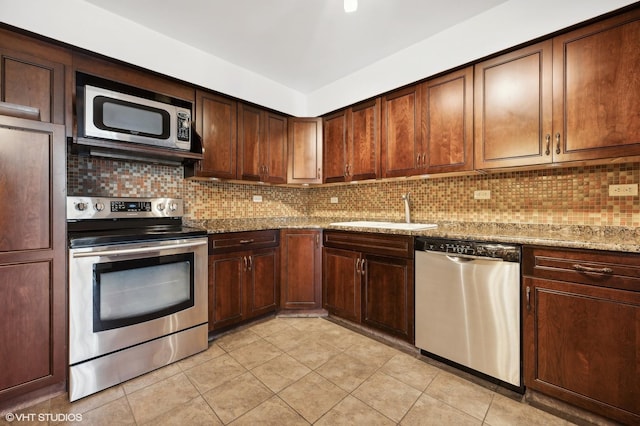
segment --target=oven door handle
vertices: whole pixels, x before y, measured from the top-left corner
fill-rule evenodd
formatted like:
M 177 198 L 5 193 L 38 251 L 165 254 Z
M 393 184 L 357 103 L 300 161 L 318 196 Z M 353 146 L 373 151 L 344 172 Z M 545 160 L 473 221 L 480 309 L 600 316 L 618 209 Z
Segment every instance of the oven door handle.
M 207 240 L 195 243 L 183 243 L 158 247 L 159 246 L 151 247 L 143 247 L 127 249 L 108 250 L 102 251 L 80 252 L 73 253 L 74 258 L 92 257 L 97 255 L 102 256 L 113 256 L 144 253 L 151 252 L 156 252 L 165 249 L 171 249 L 195 247 L 203 245 L 207 245 Z

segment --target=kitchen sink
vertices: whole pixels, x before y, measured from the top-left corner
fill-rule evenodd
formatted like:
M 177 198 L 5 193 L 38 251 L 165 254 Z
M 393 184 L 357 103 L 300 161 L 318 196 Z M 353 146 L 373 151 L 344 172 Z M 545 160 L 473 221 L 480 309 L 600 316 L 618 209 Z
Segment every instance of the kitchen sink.
M 410 223 L 382 222 L 374 221 L 351 221 L 349 222 L 338 222 L 330 223 L 330 225 L 335 226 L 355 227 L 370 228 L 376 228 L 398 230 L 422 230 L 436 228 L 438 224 Z

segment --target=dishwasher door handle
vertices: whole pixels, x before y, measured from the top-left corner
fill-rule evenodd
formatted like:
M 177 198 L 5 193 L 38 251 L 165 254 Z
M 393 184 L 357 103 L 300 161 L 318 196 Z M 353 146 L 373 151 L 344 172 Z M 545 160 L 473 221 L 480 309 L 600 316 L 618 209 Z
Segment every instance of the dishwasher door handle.
M 504 262 L 504 259 L 500 258 L 497 258 L 481 256 L 470 255 L 451 253 L 441 252 L 426 250 L 417 251 L 417 254 L 421 252 L 443 256 L 454 262 L 460 263 L 464 263 L 469 262 L 475 260 L 484 260 L 489 261 Z

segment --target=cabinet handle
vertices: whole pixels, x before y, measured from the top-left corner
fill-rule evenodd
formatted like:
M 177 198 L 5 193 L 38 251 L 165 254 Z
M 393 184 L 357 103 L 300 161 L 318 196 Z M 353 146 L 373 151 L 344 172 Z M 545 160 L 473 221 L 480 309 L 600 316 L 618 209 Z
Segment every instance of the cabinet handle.
M 255 242 L 255 240 L 253 239 L 249 239 L 245 240 L 240 240 L 239 243 L 242 244 L 249 244 Z
M 579 264 L 574 264 L 573 267 L 576 271 L 590 273 L 611 274 L 613 274 L 613 269 L 606 267 L 601 268 L 597 268 L 586 266 Z
M 349 164 L 347 164 L 347 176 L 351 176 L 352 174 L 352 166 Z
M 545 155 L 550 155 L 550 150 L 551 136 L 550 134 L 546 134 L 545 138 L 546 142 L 546 148 Z
M 315 238 L 316 242 L 316 248 L 319 248 L 320 241 L 320 237 L 319 234 L 316 234 Z
M 529 286 L 527 286 L 526 289 L 526 305 L 527 311 L 529 311 L 531 310 L 530 297 L 531 290 Z
M 358 258 L 356 264 L 356 273 L 359 274 L 360 272 L 360 264 L 361 260 L 362 259 Z
M 362 258 L 361 265 L 361 275 L 364 276 L 365 274 L 365 261 L 367 260 L 363 259 Z
M 317 179 L 320 179 L 321 175 L 321 170 L 322 169 L 318 168 L 317 173 Z
M 556 140 L 556 154 L 560 154 L 561 152 L 561 135 L 559 132 L 555 134 Z
M 247 257 L 245 256 L 243 256 L 244 266 L 244 271 L 247 271 L 248 265 Z
M 265 165 L 264 168 L 265 166 L 265 175 L 267 175 L 268 177 L 269 173 L 269 165 Z
M 416 158 L 416 164 L 419 168 L 420 164 L 420 160 L 421 154 L 418 154 Z
M 248 270 L 251 271 L 252 269 L 252 262 L 253 264 L 252 256 L 250 256 L 248 257 L 249 263 Z

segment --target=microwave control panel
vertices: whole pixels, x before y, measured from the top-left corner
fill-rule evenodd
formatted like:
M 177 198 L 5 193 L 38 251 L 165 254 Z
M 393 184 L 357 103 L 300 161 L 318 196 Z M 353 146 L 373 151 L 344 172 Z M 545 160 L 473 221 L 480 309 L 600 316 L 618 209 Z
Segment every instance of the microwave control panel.
M 177 111 L 177 139 L 181 141 L 190 141 L 190 116 L 189 112 L 185 111 Z

